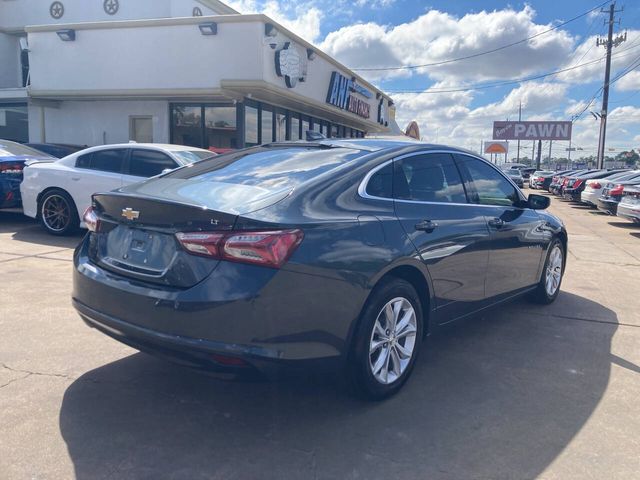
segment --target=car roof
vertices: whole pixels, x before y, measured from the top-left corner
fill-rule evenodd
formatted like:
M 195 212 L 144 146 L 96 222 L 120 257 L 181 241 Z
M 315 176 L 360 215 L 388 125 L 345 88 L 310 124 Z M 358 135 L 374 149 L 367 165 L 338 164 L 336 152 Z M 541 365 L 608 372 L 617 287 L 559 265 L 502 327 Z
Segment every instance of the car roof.
M 160 149 L 174 151 L 191 151 L 196 150 L 208 152 L 210 150 L 203 149 L 198 147 L 194 147 L 188 146 L 171 144 L 151 143 L 145 143 L 130 142 L 126 143 L 110 144 L 89 147 L 89 149 L 96 149 L 119 148 L 141 148 Z

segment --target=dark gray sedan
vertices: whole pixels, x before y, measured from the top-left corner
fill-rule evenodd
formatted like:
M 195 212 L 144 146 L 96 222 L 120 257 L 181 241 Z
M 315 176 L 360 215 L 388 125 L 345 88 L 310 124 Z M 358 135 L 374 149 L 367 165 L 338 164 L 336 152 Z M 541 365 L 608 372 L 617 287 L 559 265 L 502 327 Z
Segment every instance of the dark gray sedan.
M 566 260 L 567 234 L 561 220 L 543 211 L 550 199 L 533 194 L 526 198 L 506 174 L 473 153 L 454 148 L 396 141 L 368 140 L 335 140 L 312 143 L 274 143 L 218 156 L 109 193 L 96 194 L 83 218 L 90 231 L 75 252 L 73 304 L 87 324 L 133 347 L 194 366 L 217 370 L 270 372 L 283 366 L 333 361 L 364 395 L 379 399 L 397 392 L 410 375 L 425 335 L 446 324 L 525 293 L 536 302 L 551 303 L 558 295 Z

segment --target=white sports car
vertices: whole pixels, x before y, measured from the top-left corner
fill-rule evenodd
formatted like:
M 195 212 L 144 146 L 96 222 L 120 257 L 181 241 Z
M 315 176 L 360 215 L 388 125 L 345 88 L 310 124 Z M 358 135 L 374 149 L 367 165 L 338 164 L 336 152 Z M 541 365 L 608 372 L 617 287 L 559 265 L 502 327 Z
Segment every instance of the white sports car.
M 44 163 L 33 163 L 24 168 L 24 178 L 20 186 L 24 215 L 39 219 L 45 230 L 54 235 L 64 235 L 69 234 L 84 226 L 82 222 L 82 213 L 90 206 L 93 193 L 113 190 L 132 183 L 138 182 L 172 169 L 214 156 L 213 152 L 193 147 L 174 145 L 127 143 L 92 147 L 73 154 L 54 162 Z

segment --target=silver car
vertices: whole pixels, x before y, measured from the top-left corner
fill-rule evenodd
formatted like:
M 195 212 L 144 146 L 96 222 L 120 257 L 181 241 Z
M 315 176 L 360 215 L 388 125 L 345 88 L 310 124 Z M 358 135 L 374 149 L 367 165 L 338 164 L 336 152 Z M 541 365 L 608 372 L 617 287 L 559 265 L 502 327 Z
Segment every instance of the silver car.
M 618 206 L 617 212 L 617 216 L 630 220 L 636 223 L 640 223 L 640 186 L 631 186 L 624 189 L 623 196 Z

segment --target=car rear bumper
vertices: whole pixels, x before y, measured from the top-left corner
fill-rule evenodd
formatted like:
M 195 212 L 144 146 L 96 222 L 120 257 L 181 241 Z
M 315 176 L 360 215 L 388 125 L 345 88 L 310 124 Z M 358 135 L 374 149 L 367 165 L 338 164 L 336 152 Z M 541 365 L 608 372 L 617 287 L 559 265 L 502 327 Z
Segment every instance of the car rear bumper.
M 597 201 L 597 206 L 598 210 L 602 211 L 609 214 L 616 215 L 617 210 L 618 206 L 618 202 L 614 200 L 610 200 L 599 198 Z
M 630 205 L 623 203 L 619 203 L 617 209 L 617 216 L 637 222 L 640 221 L 640 205 Z
M 0 177 L 0 209 L 11 208 L 16 208 L 21 207 L 22 204 L 20 190 L 21 175 L 20 178 L 11 176 L 11 178 L 4 178 Z
M 570 189 L 566 189 L 563 194 L 563 198 L 567 200 L 579 202 L 580 200 L 581 195 L 581 191 L 577 190 Z
M 587 192 L 589 191 L 583 191 L 580 196 L 580 201 L 591 205 L 597 205 L 598 195 L 598 194 Z
M 366 292 L 346 282 L 312 275 L 227 262 L 222 262 L 209 277 L 189 289 L 176 289 L 155 285 L 143 284 L 103 269 L 91 262 L 86 255 L 86 238 L 75 252 L 72 297 L 74 306 L 87 324 L 124 343 L 144 351 L 202 367 L 217 369 L 224 368 L 215 358 L 220 355 L 242 359 L 250 366 L 267 373 L 276 368 L 297 363 L 330 363 L 342 359 L 347 350 L 349 334 L 366 296 Z

